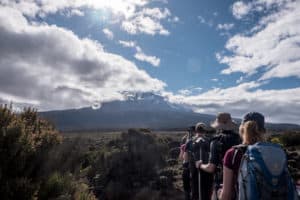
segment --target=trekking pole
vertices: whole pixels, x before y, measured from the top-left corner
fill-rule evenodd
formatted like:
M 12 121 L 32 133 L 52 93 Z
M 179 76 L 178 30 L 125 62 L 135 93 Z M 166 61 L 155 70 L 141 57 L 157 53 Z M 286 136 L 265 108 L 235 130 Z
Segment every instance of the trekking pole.
M 192 176 L 191 172 L 191 168 L 192 160 L 191 150 L 189 148 L 188 150 L 188 154 L 189 170 L 190 174 L 189 175 L 189 179 L 191 185 L 191 174 Z M 192 126 L 188 128 L 188 138 L 189 144 L 192 140 L 193 134 L 193 131 L 196 129 L 194 128 L 196 127 Z
M 201 185 L 201 170 L 199 166 L 198 173 L 198 199 L 201 200 L 202 200 L 202 196 Z M 200 144 L 200 151 L 199 149 L 200 157 L 199 155 L 200 158 L 200 162 L 202 159 L 202 149 Z

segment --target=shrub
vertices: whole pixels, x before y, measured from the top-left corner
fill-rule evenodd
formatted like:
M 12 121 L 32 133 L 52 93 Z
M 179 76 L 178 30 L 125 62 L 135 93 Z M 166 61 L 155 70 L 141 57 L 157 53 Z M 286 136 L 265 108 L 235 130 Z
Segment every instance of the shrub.
M 160 145 L 150 133 L 142 133 L 131 128 L 127 133 L 122 133 L 120 139 L 118 139 L 113 142 L 109 142 L 104 151 L 98 152 L 97 159 L 93 161 L 91 159 L 92 166 L 89 172 L 90 178 L 94 180 L 95 192 L 100 199 L 116 200 L 119 199 L 133 199 L 133 198 L 137 192 L 144 188 L 150 187 L 152 183 L 159 179 L 158 171 L 166 165 L 163 153 L 165 152 L 162 145 Z
M 18 199 L 19 194 L 22 198 L 20 199 L 31 199 L 38 187 L 39 173 L 42 159 L 46 152 L 55 145 L 60 143 L 61 139 L 58 133 L 51 124 L 46 121 L 39 118 L 37 114 L 36 110 L 30 108 L 24 109 L 24 111 L 18 114 L 13 112 L 11 107 L 0 105 L 0 158 L 1 162 L 0 169 L 0 193 L 1 199 Z
M 285 147 L 291 148 L 295 148 L 296 146 L 300 146 L 300 132 L 296 131 L 287 131 L 289 132 L 284 132 L 280 134 L 273 135 L 268 138 L 268 141 L 279 144 Z
M 300 145 L 300 133 L 298 132 L 286 132 L 281 135 L 280 136 L 279 138 L 283 145 L 286 146 L 295 146 Z

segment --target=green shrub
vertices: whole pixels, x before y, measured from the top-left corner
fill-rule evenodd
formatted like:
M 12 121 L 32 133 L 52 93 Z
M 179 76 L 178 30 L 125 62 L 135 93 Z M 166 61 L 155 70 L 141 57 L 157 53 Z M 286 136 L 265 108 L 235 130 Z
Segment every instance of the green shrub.
M 268 138 L 268 141 L 279 144 L 285 147 L 300 146 L 300 132 L 296 131 L 290 131 L 288 132 L 284 132 L 280 134 L 273 135 Z
M 70 176 L 64 176 L 58 173 L 53 173 L 44 184 L 42 184 L 38 195 L 39 199 L 47 199 L 56 198 L 63 195 L 73 193 L 74 186 L 72 184 L 72 180 Z
M 277 135 L 276 137 L 272 137 L 270 140 L 270 142 L 275 143 L 281 145 L 283 145 L 279 137 Z
M 298 132 L 286 132 L 279 136 L 281 137 L 279 138 L 283 145 L 288 147 L 289 146 L 296 146 L 300 145 L 300 133 Z
M 1 199 L 32 199 L 38 188 L 41 174 L 39 172 L 44 155 L 49 151 L 49 149 L 61 142 L 61 138 L 53 126 L 46 121 L 39 118 L 35 109 L 26 108 L 21 114 L 14 113 L 10 107 L 0 105 L 0 158 L 1 162 L 0 169 L 0 195 Z
M 158 171 L 165 166 L 164 154 L 166 145 L 161 145 L 150 133 L 143 133 L 133 129 L 131 129 L 126 133 L 122 133 L 120 139 L 118 139 L 108 143 L 104 151 L 99 151 L 96 160 L 91 161 L 92 166 L 89 172 L 90 178 L 94 180 L 95 192 L 100 199 L 114 200 L 121 199 L 133 199 L 136 193 L 143 188 L 150 187 L 152 183 L 159 179 Z

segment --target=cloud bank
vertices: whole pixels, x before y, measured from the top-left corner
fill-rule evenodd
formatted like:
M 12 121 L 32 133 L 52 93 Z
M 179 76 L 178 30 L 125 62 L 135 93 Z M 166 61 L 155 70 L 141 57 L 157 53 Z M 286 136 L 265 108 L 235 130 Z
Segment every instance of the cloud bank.
M 138 91 L 142 92 L 163 90 L 165 83 L 149 76 L 145 71 L 139 69 L 135 64 L 121 56 L 107 52 L 103 49 L 101 44 L 95 41 L 85 38 L 80 38 L 71 31 L 52 25 L 33 23 L 29 22 L 20 11 L 9 7 L 0 6 L 0 78 L 1 82 L 0 87 L 0 99 L 5 100 L 15 100 L 19 103 L 32 103 L 41 110 L 75 108 L 80 107 L 89 106 L 95 101 L 105 102 L 115 99 L 123 99 L 122 91 Z
M 300 58 L 299 54 L 300 50 L 300 1 L 291 1 L 282 5 L 282 1 L 277 1 L 278 12 L 274 12 L 262 18 L 259 22 L 252 30 L 250 34 L 237 34 L 230 38 L 226 44 L 226 48 L 232 55 L 218 56 L 220 63 L 228 64 L 228 67 L 221 72 L 224 74 L 230 74 L 236 72 L 241 72 L 245 74 L 250 75 L 257 73 L 257 71 L 261 69 L 265 71 L 260 78 L 261 80 L 265 80 L 273 78 L 282 78 L 294 76 L 300 78 Z M 271 3 L 267 4 L 268 1 L 263 1 L 265 6 L 269 7 Z M 251 5 L 257 10 L 257 6 Z

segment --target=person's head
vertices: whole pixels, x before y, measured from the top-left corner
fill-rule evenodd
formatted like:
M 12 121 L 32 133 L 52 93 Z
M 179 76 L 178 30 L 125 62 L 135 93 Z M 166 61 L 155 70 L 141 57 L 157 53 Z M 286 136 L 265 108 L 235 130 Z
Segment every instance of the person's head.
M 200 122 L 195 125 L 195 130 L 196 134 L 206 134 L 209 129 L 208 128 L 205 123 Z
M 245 115 L 240 126 L 240 131 L 239 131 L 242 138 L 244 144 L 253 144 L 255 143 L 263 140 L 263 136 L 266 131 L 264 125 L 265 125 L 265 121 L 264 117 L 261 113 L 255 112 L 250 112 Z
M 219 113 L 216 118 L 216 120 L 211 124 L 211 128 L 212 127 L 218 130 L 235 130 L 237 128 L 237 124 L 232 120 L 230 113 L 225 113 L 226 112 L 222 113 Z

